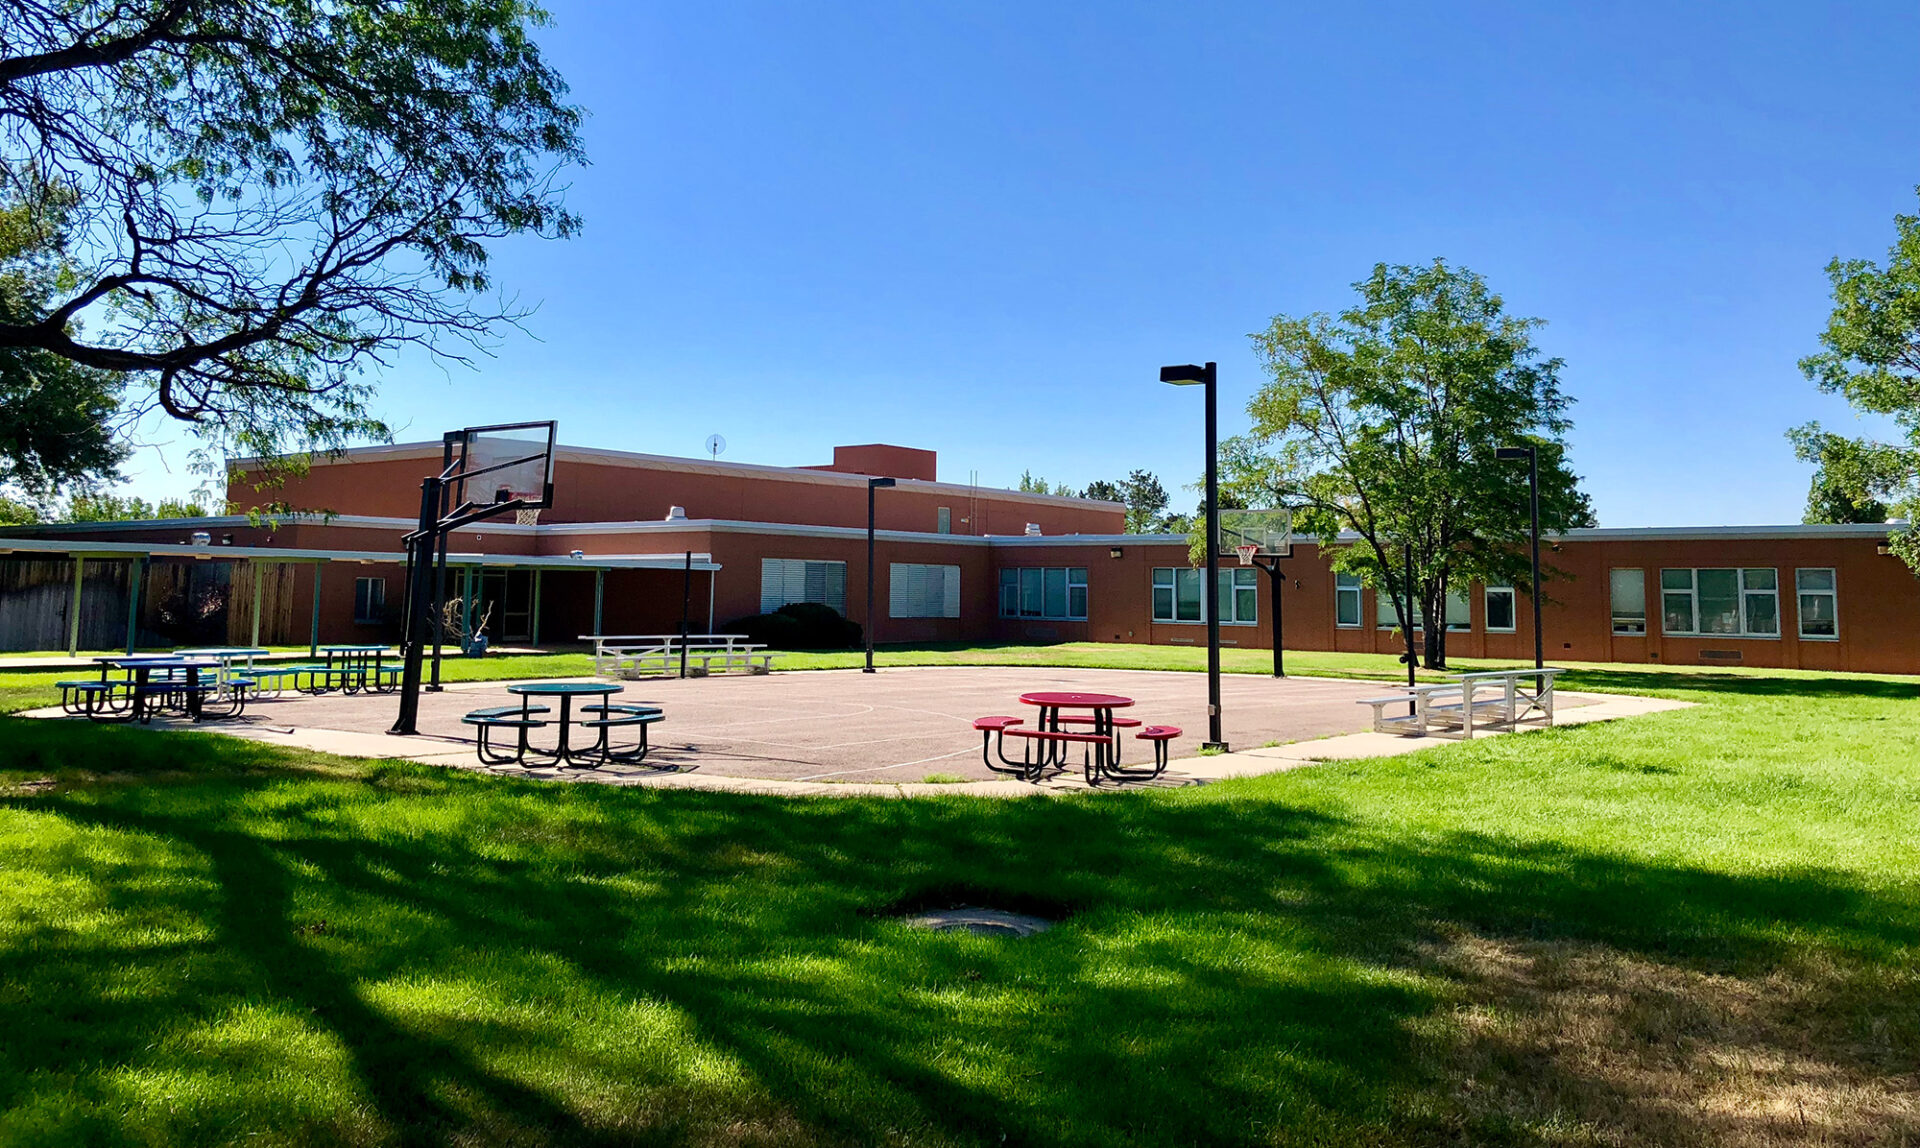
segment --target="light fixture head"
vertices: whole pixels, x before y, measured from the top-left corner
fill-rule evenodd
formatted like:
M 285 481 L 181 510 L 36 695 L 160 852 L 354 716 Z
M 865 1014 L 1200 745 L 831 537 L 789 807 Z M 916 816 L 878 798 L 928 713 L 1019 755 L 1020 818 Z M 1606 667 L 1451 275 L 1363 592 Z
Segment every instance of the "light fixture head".
M 1513 461 L 1531 459 L 1535 453 L 1535 448 L 1528 446 L 1522 447 L 1501 447 L 1496 449 L 1495 458 L 1502 461 Z
M 1183 386 L 1202 385 L 1209 381 L 1212 364 L 1204 366 L 1191 364 L 1161 367 L 1160 381 L 1167 384 Z
M 892 477 L 869 477 L 868 482 L 869 488 L 890 488 L 897 485 L 897 480 Z

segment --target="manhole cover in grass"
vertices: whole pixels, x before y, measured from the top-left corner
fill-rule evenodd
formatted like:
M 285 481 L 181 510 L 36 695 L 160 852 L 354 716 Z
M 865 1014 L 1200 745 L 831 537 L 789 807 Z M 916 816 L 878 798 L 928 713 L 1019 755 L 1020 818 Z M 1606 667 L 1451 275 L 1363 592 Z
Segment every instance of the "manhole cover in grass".
M 966 906 L 954 908 L 919 912 L 902 918 L 909 926 L 942 932 L 960 931 L 985 936 L 1024 938 L 1046 930 L 1053 923 L 1043 918 L 1000 910 Z

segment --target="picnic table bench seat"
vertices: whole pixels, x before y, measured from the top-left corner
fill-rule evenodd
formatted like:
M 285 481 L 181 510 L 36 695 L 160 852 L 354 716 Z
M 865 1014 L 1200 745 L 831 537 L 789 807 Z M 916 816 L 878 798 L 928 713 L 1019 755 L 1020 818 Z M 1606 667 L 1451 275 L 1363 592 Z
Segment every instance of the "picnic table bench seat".
M 656 635 L 582 635 L 583 639 L 593 641 L 596 675 L 634 679 L 649 673 L 672 674 L 684 664 L 690 675 L 700 676 L 740 669 L 753 674 L 769 673 L 776 654 L 738 634 Z
M 519 706 L 497 707 L 472 711 L 462 717 L 462 723 L 475 727 L 477 753 L 480 761 L 492 765 L 514 764 L 523 760 L 528 747 L 528 735 L 531 730 L 545 727 L 548 723 L 544 718 L 534 715 L 548 712 L 545 707 L 532 707 L 524 710 Z M 490 735 L 496 729 L 514 730 L 517 734 L 516 752 L 511 754 L 503 753 L 493 747 Z
M 107 682 L 96 679 L 59 681 L 56 685 L 61 691 L 61 706 L 63 713 L 72 716 L 89 716 L 104 704 L 112 700 L 113 691 L 118 683 Z
M 1061 724 L 1078 724 L 1091 725 L 1096 724 L 1098 719 L 1094 715 L 1080 714 L 1060 714 L 1054 719 Z M 1135 728 L 1143 724 L 1141 719 L 1117 715 L 1113 715 L 1108 720 L 1110 725 L 1116 728 Z
M 1395 694 L 1361 700 L 1357 703 L 1373 707 L 1373 732 L 1420 736 L 1431 734 L 1471 739 L 1475 729 L 1501 726 L 1514 727 L 1525 720 L 1553 724 L 1554 677 L 1565 671 L 1556 668 L 1503 671 L 1484 671 L 1459 675 L 1456 681 L 1398 687 Z M 1537 683 L 1531 693 L 1522 689 L 1519 682 L 1530 677 Z M 1388 707 L 1409 707 L 1406 714 L 1388 714 Z
M 599 731 L 598 751 L 605 760 L 631 764 L 643 760 L 650 750 L 648 734 L 651 725 L 665 720 L 665 714 L 659 707 L 624 703 L 605 703 L 583 707 L 582 713 L 599 717 L 586 717 L 578 723 L 581 727 Z M 612 730 L 631 727 L 637 730 L 637 741 L 633 746 L 623 749 L 614 747 L 611 740 Z
M 1003 735 L 1034 740 L 1082 743 L 1107 743 L 1111 740 L 1107 735 L 1060 730 L 1051 730 L 1022 727 L 1008 726 L 1001 731 Z

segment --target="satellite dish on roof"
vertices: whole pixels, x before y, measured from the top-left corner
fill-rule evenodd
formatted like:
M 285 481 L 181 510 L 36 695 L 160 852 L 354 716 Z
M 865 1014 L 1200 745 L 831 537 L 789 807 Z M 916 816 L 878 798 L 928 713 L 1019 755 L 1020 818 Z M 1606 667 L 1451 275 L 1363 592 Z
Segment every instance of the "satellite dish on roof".
M 726 441 L 722 435 L 716 433 L 708 436 L 705 443 L 706 450 L 715 461 L 726 448 Z

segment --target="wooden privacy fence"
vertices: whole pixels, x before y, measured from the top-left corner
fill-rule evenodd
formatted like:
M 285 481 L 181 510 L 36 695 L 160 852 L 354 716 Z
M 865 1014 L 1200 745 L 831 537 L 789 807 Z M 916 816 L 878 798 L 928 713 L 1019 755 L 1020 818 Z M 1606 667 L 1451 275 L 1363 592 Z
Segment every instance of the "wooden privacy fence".
M 267 645 L 306 642 L 310 579 L 296 576 L 307 564 L 270 563 L 241 560 L 149 560 L 118 558 L 82 558 L 77 641 L 73 627 L 75 558 L 0 558 L 0 651 L 37 651 L 124 648 L 129 637 L 129 595 L 137 576 L 140 602 L 132 616 L 133 640 L 137 646 L 242 645 L 253 644 L 256 584 L 260 608 L 258 641 Z

